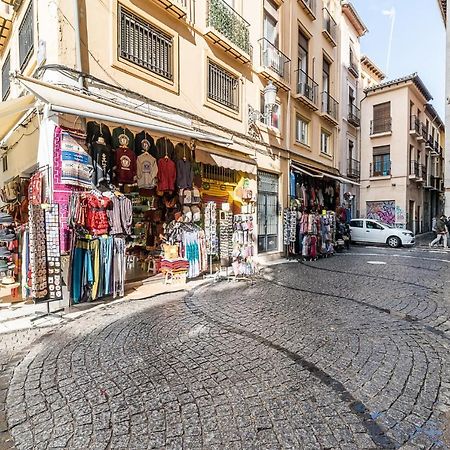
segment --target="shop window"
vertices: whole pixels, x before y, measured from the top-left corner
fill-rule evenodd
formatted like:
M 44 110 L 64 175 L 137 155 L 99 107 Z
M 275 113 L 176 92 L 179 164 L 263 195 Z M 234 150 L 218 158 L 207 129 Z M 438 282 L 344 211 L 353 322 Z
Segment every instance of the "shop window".
M 10 70 L 10 54 L 8 54 L 4 61 L 2 69 L 2 100 L 4 101 L 8 97 L 10 90 L 10 80 L 9 76 Z
M 22 70 L 26 65 L 33 51 L 34 45 L 34 31 L 33 8 L 33 2 L 30 2 L 29 6 L 25 13 L 21 24 L 19 30 L 19 55 L 20 69 Z
M 322 129 L 321 132 L 321 153 L 328 155 L 332 155 L 331 140 L 331 134 L 327 131 Z
M 8 163 L 7 154 L 5 154 L 2 158 L 2 166 L 3 172 L 6 172 L 8 169 Z
M 262 115 L 261 120 L 266 126 L 271 127 L 278 129 L 280 128 L 279 119 L 280 121 L 280 106 L 278 102 L 274 107 L 270 115 L 268 113 L 268 109 L 265 104 L 264 99 L 264 95 L 262 92 L 260 98 L 260 104 L 261 106 L 260 110 Z
M 296 141 L 306 145 L 309 145 L 309 121 L 308 121 L 302 117 L 297 115 L 296 118 Z
M 239 111 L 239 81 L 237 77 L 208 59 L 208 98 L 226 107 L 235 111 Z
M 278 215 L 279 209 L 278 197 L 279 183 L 279 179 L 278 175 L 273 174 L 261 171 L 258 171 L 258 200 L 257 204 L 258 222 L 258 252 L 261 253 L 278 250 L 278 237 L 279 219 Z
M 119 42 L 119 55 L 130 62 L 162 77 L 169 80 L 173 81 L 173 36 L 169 35 L 158 28 L 136 16 L 121 6 L 119 8 L 120 23 Z

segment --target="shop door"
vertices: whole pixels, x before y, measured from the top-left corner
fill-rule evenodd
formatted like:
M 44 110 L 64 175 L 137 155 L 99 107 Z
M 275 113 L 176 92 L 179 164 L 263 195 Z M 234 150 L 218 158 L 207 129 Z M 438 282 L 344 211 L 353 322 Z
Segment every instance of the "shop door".
M 257 206 L 258 216 L 258 252 L 261 253 L 278 250 L 278 176 L 276 175 L 260 171 L 258 171 L 258 202 Z

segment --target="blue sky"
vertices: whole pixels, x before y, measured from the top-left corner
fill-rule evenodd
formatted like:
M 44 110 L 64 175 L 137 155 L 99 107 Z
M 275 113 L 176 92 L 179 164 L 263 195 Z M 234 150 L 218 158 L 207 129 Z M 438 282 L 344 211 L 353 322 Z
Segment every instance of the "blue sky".
M 395 8 L 395 19 L 389 69 L 388 78 L 392 79 L 417 72 L 433 96 L 433 104 L 444 121 L 445 89 L 445 31 L 436 0 L 351 0 L 369 31 L 361 40 L 362 53 L 367 55 L 371 59 L 384 71 L 386 71 L 391 25 L 391 18 L 382 13 Z

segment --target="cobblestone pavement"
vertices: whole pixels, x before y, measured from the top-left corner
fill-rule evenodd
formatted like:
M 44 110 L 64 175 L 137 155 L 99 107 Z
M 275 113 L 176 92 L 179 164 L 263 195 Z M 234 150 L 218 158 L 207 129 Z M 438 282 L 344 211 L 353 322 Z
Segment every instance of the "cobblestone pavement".
M 448 430 L 450 399 L 449 254 L 424 250 L 357 248 L 349 253 L 316 262 L 282 264 L 266 268 L 255 282 L 222 282 L 187 294 L 174 294 L 155 300 L 130 302 L 109 306 L 67 324 L 38 339 L 30 349 L 5 367 L 8 386 L 6 412 L 9 431 L 18 449 L 137 449 L 156 448 L 179 449 L 301 449 L 450 448 Z

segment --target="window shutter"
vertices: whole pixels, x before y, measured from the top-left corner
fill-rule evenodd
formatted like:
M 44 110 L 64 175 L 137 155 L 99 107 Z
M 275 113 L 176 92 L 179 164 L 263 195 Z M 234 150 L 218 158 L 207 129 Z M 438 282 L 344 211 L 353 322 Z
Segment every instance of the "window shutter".
M 385 119 L 390 117 L 390 102 L 380 104 L 376 105 L 373 106 L 373 118 L 374 120 L 381 119 Z
M 384 146 L 373 147 L 373 155 L 375 156 L 379 155 L 390 154 L 390 146 L 388 145 Z

